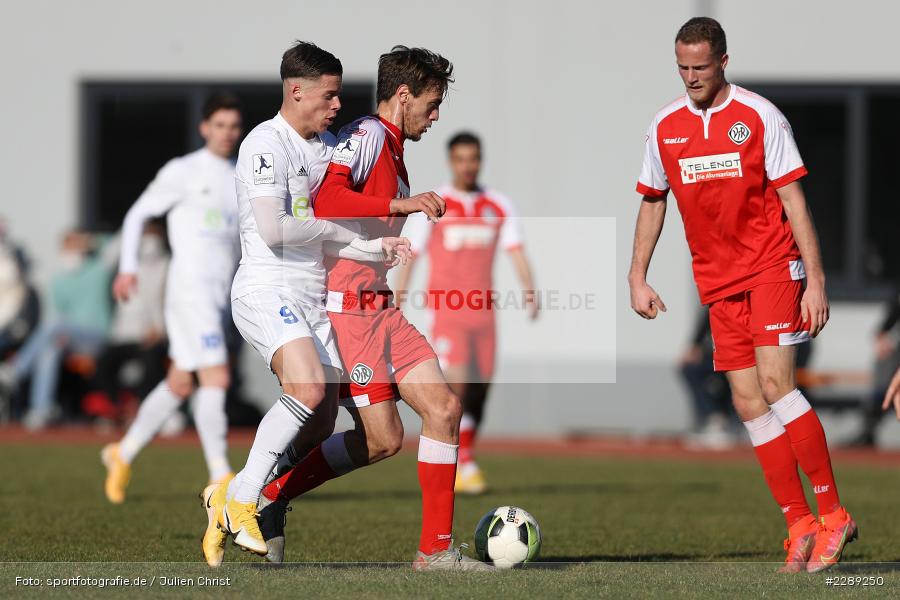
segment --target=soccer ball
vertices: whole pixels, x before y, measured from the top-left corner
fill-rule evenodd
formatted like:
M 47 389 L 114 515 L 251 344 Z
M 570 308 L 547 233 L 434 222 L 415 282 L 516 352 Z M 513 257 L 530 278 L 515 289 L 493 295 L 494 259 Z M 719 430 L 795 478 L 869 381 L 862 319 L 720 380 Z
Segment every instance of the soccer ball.
M 502 569 L 509 568 L 535 560 L 540 550 L 542 540 L 539 526 L 533 516 L 523 509 L 513 506 L 503 506 L 492 510 L 482 517 L 475 529 L 475 550 L 479 559 Z

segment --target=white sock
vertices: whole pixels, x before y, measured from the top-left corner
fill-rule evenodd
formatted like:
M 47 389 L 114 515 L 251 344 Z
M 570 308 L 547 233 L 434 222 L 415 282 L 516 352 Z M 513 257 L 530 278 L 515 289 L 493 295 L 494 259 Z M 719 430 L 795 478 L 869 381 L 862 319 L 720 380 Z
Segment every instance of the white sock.
M 785 429 L 774 411 L 768 410 L 764 415 L 743 423 L 749 434 L 753 446 L 756 447 L 763 445 L 785 433 Z
M 211 481 L 217 481 L 232 471 L 227 456 L 227 429 L 228 425 L 225 407 L 226 391 L 220 388 L 208 387 L 200 387 L 197 391 L 192 400 L 193 417 L 198 434 L 200 438 Z
M 470 413 L 464 412 L 461 417 L 460 426 L 460 431 L 471 431 L 476 429 L 476 423 L 474 417 Z
M 150 392 L 141 405 L 134 421 L 131 425 L 120 443 L 120 456 L 125 462 L 130 463 L 142 449 L 148 444 L 161 428 L 163 424 L 177 409 L 181 402 L 180 398 L 171 391 L 164 379 Z
M 243 477 L 243 471 L 239 471 L 235 476 L 229 483 L 226 492 L 226 500 L 228 501 L 233 500 L 237 492 L 240 487 Z
M 241 483 L 234 495 L 235 501 L 243 503 L 256 503 L 269 473 L 279 458 L 305 424 L 313 415 L 313 411 L 288 394 L 283 394 L 266 414 L 260 423 L 244 469 L 242 471 Z
M 353 462 L 346 447 L 344 439 L 345 431 L 332 435 L 321 444 L 321 449 L 323 457 L 326 461 L 331 469 L 339 476 L 347 474 L 358 467 Z
M 775 413 L 782 424 L 786 425 L 790 423 L 812 409 L 812 407 L 799 389 L 794 389 L 779 400 L 771 405 L 771 408 Z
M 420 435 L 418 450 L 418 461 L 421 462 L 435 464 L 456 464 L 458 451 L 459 446 L 442 442 Z

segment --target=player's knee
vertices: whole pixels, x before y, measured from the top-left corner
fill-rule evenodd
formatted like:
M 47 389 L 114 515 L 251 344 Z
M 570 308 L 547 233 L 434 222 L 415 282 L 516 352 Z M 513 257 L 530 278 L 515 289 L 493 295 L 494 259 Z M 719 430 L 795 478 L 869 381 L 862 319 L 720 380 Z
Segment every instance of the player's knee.
M 760 415 L 761 411 L 765 413 L 765 401 L 760 397 L 755 395 L 738 393 L 732 392 L 732 404 L 736 412 L 742 421 L 748 421 Z
M 398 426 L 377 436 L 367 438 L 369 453 L 369 462 L 374 463 L 392 456 L 398 453 L 402 447 L 403 433 L 403 428 L 401 423 Z
M 438 427 L 449 431 L 457 429 L 462 415 L 462 405 L 459 397 L 447 388 L 446 390 L 434 396 L 428 407 L 426 417 L 429 421 L 432 427 Z
M 315 382 L 293 383 L 288 382 L 283 384 L 283 388 L 284 392 L 294 398 L 305 406 L 311 410 L 316 409 L 322 402 L 325 396 L 326 387 L 324 382 Z
M 760 384 L 763 395 L 767 403 L 771 404 L 777 401 L 791 391 L 794 387 L 793 382 L 783 380 L 783 378 L 771 375 L 760 375 Z
M 198 378 L 202 387 L 208 387 L 220 389 L 228 389 L 231 383 L 231 379 L 229 371 L 225 368 L 205 373 L 201 373 Z
M 167 384 L 171 392 L 180 399 L 183 400 L 187 398 L 193 391 L 193 383 L 190 378 L 174 377 L 167 377 Z

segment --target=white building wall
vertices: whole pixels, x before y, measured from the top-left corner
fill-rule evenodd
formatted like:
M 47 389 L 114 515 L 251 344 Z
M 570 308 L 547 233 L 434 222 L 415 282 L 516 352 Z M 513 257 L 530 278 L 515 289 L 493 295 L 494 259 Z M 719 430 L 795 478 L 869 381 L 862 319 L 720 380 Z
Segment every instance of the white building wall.
M 478 130 L 486 141 L 485 179 L 517 200 L 524 217 L 615 217 L 615 277 L 607 277 L 602 292 L 614 302 L 618 365 L 669 365 L 686 340 L 696 300 L 681 225 L 673 202 L 651 271 L 651 282 L 669 305 L 669 313 L 650 323 L 631 314 L 625 282 L 638 199 L 634 191 L 646 126 L 656 109 L 682 92 L 671 52 L 675 31 L 699 5 L 709 5 L 728 31 L 732 78 L 797 81 L 858 79 L 897 81 L 900 44 L 894 25 L 900 16 L 900 4 L 889 0 L 854 3 L 831 1 L 698 2 L 665 0 L 613 3 L 460 0 L 455 3 L 272 1 L 266 3 L 158 0 L 150 4 L 96 0 L 72 3 L 37 0 L 6 5 L 0 29 L 5 142 L 0 149 L 0 169 L 7 184 L 0 206 L 14 236 L 26 245 L 36 260 L 38 280 L 45 282 L 52 269 L 60 232 L 77 222 L 80 156 L 79 83 L 86 79 L 221 79 L 276 80 L 281 52 L 295 39 L 309 39 L 334 52 L 345 63 L 345 80 L 374 79 L 377 55 L 397 43 L 430 47 L 454 60 L 458 79 L 443 109 L 440 123 L 407 154 L 415 192 L 433 187 L 446 179 L 443 144 L 449 134 L 462 127 Z M 878 316 L 878 306 L 835 305 L 832 323 L 817 348 L 816 364 L 864 369 L 872 362 L 868 336 Z M 543 273 L 562 273 L 574 280 L 590 261 L 560 261 L 556 253 L 543 251 L 534 240 L 529 250 L 540 284 Z M 543 349 L 556 343 L 553 327 L 536 328 L 529 362 L 546 361 Z M 685 423 L 684 396 L 667 380 L 663 388 L 677 399 L 676 423 Z M 499 349 L 529 363 L 521 337 Z M 498 271 L 500 286 L 516 287 L 509 265 L 502 261 Z M 613 394 L 604 386 L 603 397 L 630 395 L 621 384 Z

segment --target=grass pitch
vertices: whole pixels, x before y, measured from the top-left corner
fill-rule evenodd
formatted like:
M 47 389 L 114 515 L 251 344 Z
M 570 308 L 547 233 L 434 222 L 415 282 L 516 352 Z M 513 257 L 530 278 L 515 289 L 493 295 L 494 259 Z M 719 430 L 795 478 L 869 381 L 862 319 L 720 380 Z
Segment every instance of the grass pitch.
M 0 525 L 0 597 L 35 594 L 37 589 L 56 597 L 209 597 L 238 593 L 253 597 L 358 598 L 653 598 L 818 597 L 829 592 L 826 577 L 844 577 L 847 584 L 834 591 L 848 596 L 895 595 L 900 588 L 900 566 L 900 558 L 900 474 L 889 468 L 836 467 L 843 500 L 859 522 L 861 540 L 849 546 L 840 569 L 821 575 L 780 576 L 772 572 L 782 558 L 783 523 L 756 465 L 750 461 L 702 463 L 647 459 L 480 456 L 492 489 L 486 496 L 457 498 L 455 541 L 471 543 L 474 525 L 483 514 L 497 505 L 518 504 L 536 516 L 545 536 L 539 564 L 526 569 L 496 573 L 412 573 L 408 567 L 417 546 L 420 513 L 414 454 L 406 453 L 328 484 L 296 502 L 288 518 L 286 566 L 270 566 L 228 544 L 225 567 L 208 570 L 198 550 L 206 518 L 197 498 L 206 471 L 198 447 L 151 446 L 137 459 L 126 504 L 110 506 L 103 497 L 99 445 L 45 446 L 0 444 Z M 99 589 L 98 582 L 72 578 L 118 577 L 138 585 L 125 587 L 120 578 Z M 247 449 L 235 449 L 232 464 L 241 465 Z M 37 579 L 41 586 L 27 586 L 15 577 Z

